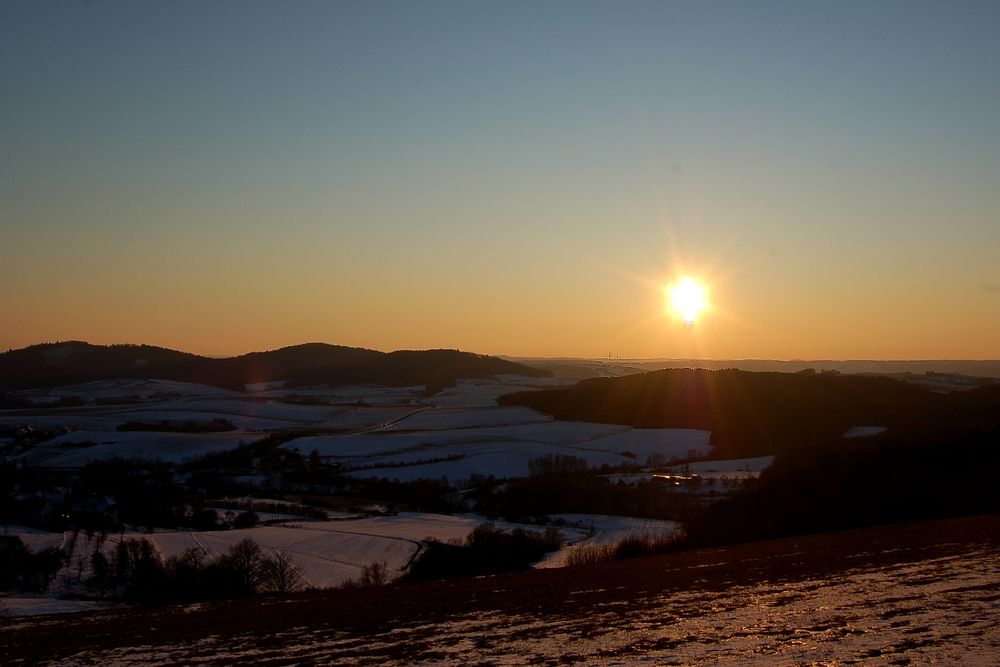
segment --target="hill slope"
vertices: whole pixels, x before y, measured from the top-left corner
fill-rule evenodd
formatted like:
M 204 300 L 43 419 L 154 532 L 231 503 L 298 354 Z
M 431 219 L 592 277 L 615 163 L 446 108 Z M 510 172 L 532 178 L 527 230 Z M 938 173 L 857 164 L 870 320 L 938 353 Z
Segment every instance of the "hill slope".
M 0 626 L 0 638 L 7 661 L 37 664 L 131 664 L 152 659 L 159 663 L 373 664 L 709 664 L 771 661 L 781 664 L 870 661 L 882 664 L 992 664 L 1000 647 L 1000 515 L 987 515 L 747 544 L 561 570 L 541 570 L 480 578 L 328 591 L 188 606 L 122 609 L 84 615 L 22 619 Z
M 883 377 L 805 373 L 752 372 L 736 370 L 670 369 L 615 378 L 591 378 L 568 388 L 516 393 L 500 398 L 500 405 L 524 405 L 563 420 L 624 424 L 640 428 L 692 428 L 712 431 L 712 442 L 720 458 L 764 455 L 779 452 L 785 444 L 837 439 L 850 427 L 866 425 L 914 429 L 929 424 L 995 426 L 1000 419 L 1000 384 L 941 395 L 912 384 Z
M 219 359 L 147 345 L 117 345 L 103 346 L 74 341 L 37 345 L 0 354 L 0 389 L 8 389 L 64 385 L 117 378 L 160 379 L 199 383 L 238 389 L 249 383 L 285 380 L 289 385 L 370 383 L 391 386 L 448 384 L 460 378 L 480 378 L 500 374 L 516 374 L 535 377 L 548 376 L 548 372 L 493 357 L 451 350 L 403 351 L 388 353 L 365 349 L 313 343 Z

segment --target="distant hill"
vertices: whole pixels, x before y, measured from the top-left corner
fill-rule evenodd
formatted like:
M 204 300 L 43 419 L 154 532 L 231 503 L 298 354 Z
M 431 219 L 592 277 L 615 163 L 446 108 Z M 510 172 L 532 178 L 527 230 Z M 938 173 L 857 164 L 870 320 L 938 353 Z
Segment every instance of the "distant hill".
M 326 384 L 335 385 L 366 383 L 394 386 L 420 385 L 445 386 L 461 378 L 482 378 L 500 374 L 514 374 L 536 377 L 549 376 L 548 372 L 498 358 L 453 350 L 401 351 L 391 353 L 319 343 L 312 343 L 227 358 L 211 358 L 149 345 L 94 345 L 84 342 L 73 341 L 36 345 L 0 354 L 0 389 L 55 386 L 118 378 L 159 379 L 199 383 L 241 390 L 245 384 L 285 380 L 291 386 Z
M 957 424 L 976 427 L 993 427 L 1000 423 L 1000 384 L 944 395 L 910 383 L 884 377 L 805 372 L 795 373 L 759 373 L 737 370 L 671 369 L 615 378 L 592 378 L 567 388 L 516 393 L 499 398 L 500 405 L 524 405 L 559 419 L 632 425 L 641 428 L 692 428 L 712 431 L 711 441 L 719 457 L 753 456 L 776 453 L 788 444 L 834 439 L 853 426 L 881 426 L 909 430 Z
M 560 376 L 582 378 L 615 376 L 674 368 L 702 368 L 711 370 L 736 369 L 747 371 L 792 373 L 805 370 L 832 371 L 847 374 L 910 375 L 912 380 L 928 375 L 956 375 L 965 377 L 968 385 L 976 378 L 987 379 L 1000 379 L 1000 360 L 778 360 L 756 359 L 703 359 L 689 358 L 667 359 L 622 359 L 544 358 L 510 357 L 510 360 L 549 370 Z

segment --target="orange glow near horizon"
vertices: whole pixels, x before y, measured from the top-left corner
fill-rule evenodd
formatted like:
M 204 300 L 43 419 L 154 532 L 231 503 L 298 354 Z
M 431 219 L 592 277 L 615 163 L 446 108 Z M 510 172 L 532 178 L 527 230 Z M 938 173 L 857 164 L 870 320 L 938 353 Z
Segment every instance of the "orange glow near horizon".
M 238 355 L 312 341 L 382 350 L 447 348 L 514 357 L 834 360 L 997 359 L 1000 355 L 1000 149 L 1000 93 L 991 63 L 1000 61 L 1000 3 L 966 3 L 959 11 L 888 0 L 907 9 L 905 30 L 868 30 L 885 19 L 884 3 L 761 9 L 749 3 L 633 3 L 626 12 L 606 2 L 568 16 L 560 3 L 299 3 L 286 12 L 258 2 L 234 12 L 205 2 L 182 8 L 170 3 L 21 3 L 0 22 L 0 43 L 7 53 L 0 79 L 11 100 L 0 112 L 9 135 L 0 171 L 0 352 L 55 341 L 149 344 L 210 356 Z M 671 293 L 688 275 L 695 289 Z

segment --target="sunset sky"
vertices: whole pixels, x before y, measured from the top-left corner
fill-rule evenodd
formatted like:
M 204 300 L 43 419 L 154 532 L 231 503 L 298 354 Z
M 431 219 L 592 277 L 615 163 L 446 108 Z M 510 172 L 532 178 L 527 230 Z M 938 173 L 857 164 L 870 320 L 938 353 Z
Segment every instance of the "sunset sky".
M 143 2 L 2 0 L 0 13 L 0 351 L 55 340 L 150 343 L 204 354 L 225 355 L 314 341 L 383 349 L 446 347 L 502 355 L 820 359 L 1000 358 L 1000 2 L 417 2 Z M 704 284 L 711 307 L 689 328 L 669 312 L 665 286 L 686 275 Z

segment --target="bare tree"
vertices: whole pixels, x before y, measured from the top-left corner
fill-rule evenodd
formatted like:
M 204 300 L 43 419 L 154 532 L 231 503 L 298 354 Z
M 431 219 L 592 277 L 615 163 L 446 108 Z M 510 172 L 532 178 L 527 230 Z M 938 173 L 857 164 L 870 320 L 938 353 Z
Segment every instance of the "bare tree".
M 223 560 L 235 577 L 238 588 L 245 593 L 257 592 L 260 586 L 261 564 L 261 548 L 252 538 L 245 538 L 227 550 Z
M 302 584 L 302 568 L 285 551 L 275 548 L 270 556 L 263 558 L 260 565 L 261 575 L 261 586 L 262 590 L 280 593 L 292 592 L 301 588 Z

